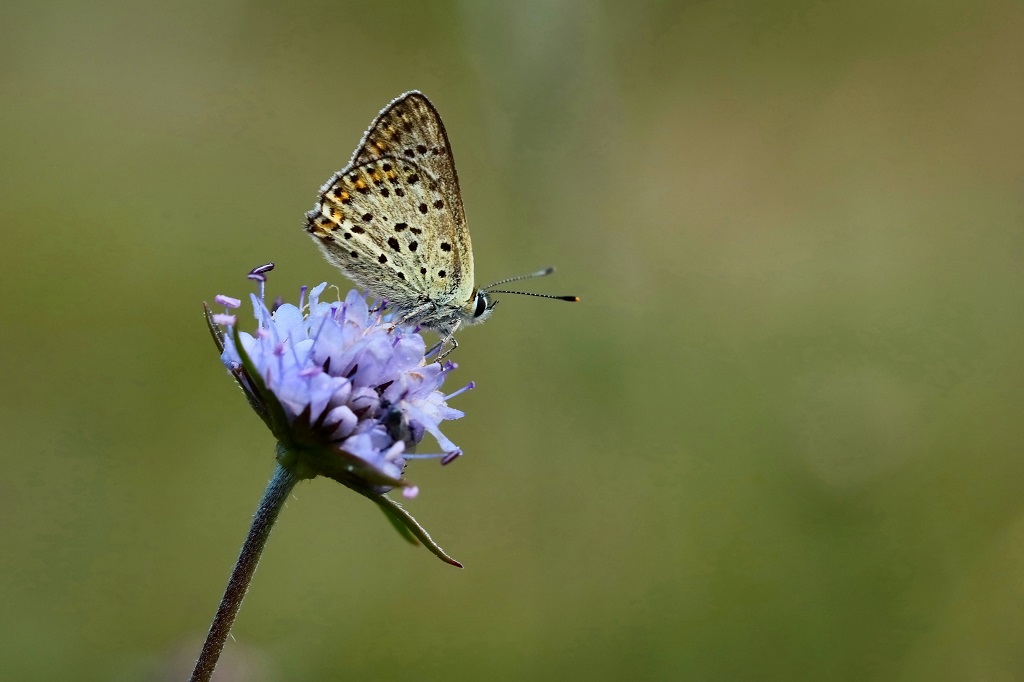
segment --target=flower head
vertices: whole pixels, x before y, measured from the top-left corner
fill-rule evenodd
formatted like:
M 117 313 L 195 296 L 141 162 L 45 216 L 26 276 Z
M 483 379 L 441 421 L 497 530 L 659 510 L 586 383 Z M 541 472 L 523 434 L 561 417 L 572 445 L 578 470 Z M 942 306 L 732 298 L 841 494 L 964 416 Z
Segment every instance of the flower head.
M 326 475 L 368 496 L 379 496 L 397 486 L 410 498 L 418 490 L 402 476 L 408 459 L 438 457 L 445 464 L 462 453 L 440 430 L 441 422 L 462 417 L 464 413 L 449 406 L 439 389 L 455 364 L 427 363 L 425 342 L 418 330 L 395 327 L 357 291 L 349 292 L 343 301 L 321 301 L 326 283 L 300 293 L 298 304 L 277 302 L 268 307 L 264 297 L 266 265 L 249 273 L 258 283 L 259 293 L 250 295 L 257 325 L 253 333 L 238 331 L 235 313 L 207 314 L 224 363 L 242 387 L 251 404 L 279 440 L 278 459 L 297 467 L 304 477 Z M 412 455 L 425 433 L 432 435 L 443 451 L 436 455 Z M 228 311 L 239 308 L 240 300 L 220 295 L 214 300 Z
M 322 284 L 309 291 L 303 286 L 297 306 L 278 300 L 268 307 L 265 300 L 266 273 L 274 267 L 270 264 L 253 269 L 248 277 L 258 283 L 258 293 L 251 296 L 256 322 L 255 333 L 239 332 L 236 311 L 242 301 L 220 294 L 214 299 L 226 312 L 215 314 L 206 306 L 207 323 L 224 362 L 254 409 L 278 439 L 277 460 L 297 478 L 330 477 L 377 503 L 400 534 L 414 544 L 423 544 L 443 561 L 461 568 L 461 564 L 445 553 L 406 509 L 385 494 L 399 486 L 408 499 L 419 492 L 403 475 L 408 459 L 437 458 L 445 465 L 462 453 L 440 430 L 441 421 L 463 417 L 463 413 L 447 406 L 447 400 L 473 387 L 473 383 L 445 397 L 439 389 L 455 364 L 426 361 L 430 354 L 418 329 L 395 327 L 382 312 L 384 305 L 373 309 L 364 296 L 353 290 L 341 301 L 329 302 L 319 299 L 328 285 Z M 443 452 L 432 455 L 412 454 L 426 433 L 432 434 Z

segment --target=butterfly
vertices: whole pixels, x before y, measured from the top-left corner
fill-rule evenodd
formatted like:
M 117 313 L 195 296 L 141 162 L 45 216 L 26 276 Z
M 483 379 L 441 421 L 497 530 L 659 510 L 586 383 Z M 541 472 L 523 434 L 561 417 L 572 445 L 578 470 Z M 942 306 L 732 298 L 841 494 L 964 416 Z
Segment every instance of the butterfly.
M 436 108 L 423 93 L 414 90 L 400 95 L 382 110 L 365 133 L 348 164 L 322 185 L 316 207 L 306 214 L 306 228 L 328 260 L 357 285 L 386 300 L 395 313 L 396 325 L 413 324 L 435 331 L 442 336 L 439 351 L 450 341 L 451 347 L 437 357 L 442 358 L 459 346 L 453 335 L 459 328 L 487 320 L 496 304 L 488 294 L 511 293 L 578 302 L 577 296 L 557 296 L 490 289 L 497 285 L 552 274 L 553 268 L 503 280 L 482 288 L 475 287 L 473 253 L 455 165 L 447 133 Z

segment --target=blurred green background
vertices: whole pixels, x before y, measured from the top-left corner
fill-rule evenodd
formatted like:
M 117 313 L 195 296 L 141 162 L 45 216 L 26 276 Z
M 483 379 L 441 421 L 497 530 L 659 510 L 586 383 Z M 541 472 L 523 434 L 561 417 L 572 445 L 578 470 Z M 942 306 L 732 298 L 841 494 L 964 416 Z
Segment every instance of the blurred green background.
M 0 481 L 0 678 L 16 680 L 179 680 L 187 676 L 273 463 L 273 440 L 219 364 L 199 307 L 216 293 L 248 294 L 247 269 L 273 259 L 270 293 L 294 297 L 299 284 L 344 283 L 300 228 L 322 182 L 345 163 L 375 112 L 405 89 L 423 89 L 441 110 L 453 141 L 482 283 L 554 263 L 560 272 L 532 290 L 582 295 L 579 306 L 508 297 L 488 325 L 461 333 L 453 389 L 473 378 L 479 388 L 454 402 L 469 415 L 445 430 L 468 454 L 451 468 L 422 463 L 409 473 L 422 489 L 410 509 L 467 568 L 461 572 L 402 542 L 371 503 L 324 479 L 302 484 L 280 518 L 228 646 L 220 680 L 435 679 L 1024 680 L 1024 267 L 1024 6 L 1015 2 L 296 2 L 108 2 L 5 2 L 0 9 L 0 160 L 3 475 Z

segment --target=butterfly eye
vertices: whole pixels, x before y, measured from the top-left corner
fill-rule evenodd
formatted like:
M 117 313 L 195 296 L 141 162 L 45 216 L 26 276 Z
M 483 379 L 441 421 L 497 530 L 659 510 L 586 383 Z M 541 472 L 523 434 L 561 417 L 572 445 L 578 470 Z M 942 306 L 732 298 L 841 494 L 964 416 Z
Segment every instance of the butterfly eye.
M 488 300 L 486 295 L 483 291 L 476 294 L 476 303 L 473 315 L 474 318 L 481 317 L 488 308 Z

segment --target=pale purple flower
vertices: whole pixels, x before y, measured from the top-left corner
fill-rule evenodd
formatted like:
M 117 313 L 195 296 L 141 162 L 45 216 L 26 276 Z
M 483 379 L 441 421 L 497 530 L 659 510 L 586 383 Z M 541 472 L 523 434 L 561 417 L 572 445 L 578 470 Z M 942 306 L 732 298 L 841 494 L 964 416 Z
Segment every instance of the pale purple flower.
M 257 268 L 249 277 L 259 282 L 259 294 L 250 295 L 257 325 L 253 333 L 240 331 L 235 312 L 241 301 L 223 295 L 214 299 L 226 312 L 208 316 L 224 362 L 280 443 L 278 459 L 284 458 L 310 475 L 327 475 L 367 496 L 380 495 L 396 486 L 410 498 L 418 489 L 402 477 L 408 459 L 434 457 L 447 464 L 462 453 L 440 430 L 441 422 L 462 417 L 464 413 L 448 406 L 447 399 L 462 393 L 462 389 L 446 397 L 439 389 L 455 365 L 427 361 L 425 340 L 415 329 L 394 327 L 357 292 L 349 292 L 343 301 L 322 301 L 326 283 L 300 294 L 298 304 L 280 303 L 268 307 L 264 298 L 266 268 Z M 438 442 L 441 452 L 435 455 L 412 455 L 415 447 L 427 432 Z

